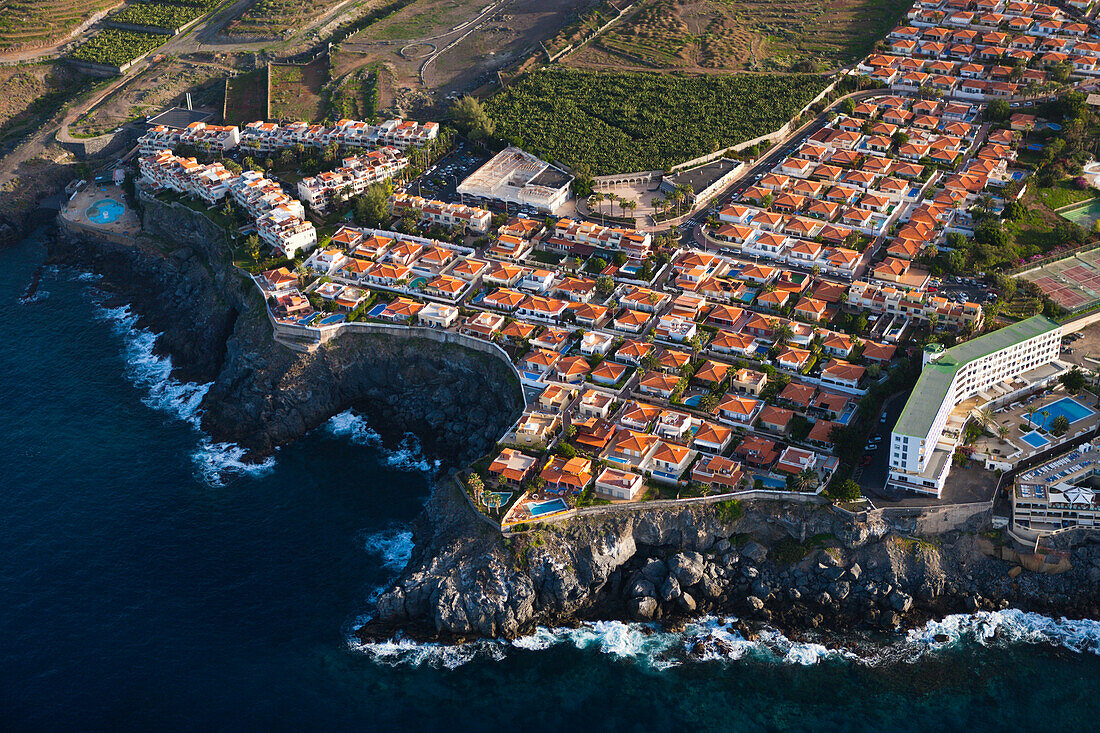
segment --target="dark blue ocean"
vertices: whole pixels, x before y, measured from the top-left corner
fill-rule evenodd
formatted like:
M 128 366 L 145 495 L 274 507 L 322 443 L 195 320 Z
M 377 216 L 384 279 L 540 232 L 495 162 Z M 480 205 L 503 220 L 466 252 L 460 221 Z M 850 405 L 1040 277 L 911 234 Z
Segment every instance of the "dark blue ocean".
M 411 547 L 408 527 L 428 493 L 432 462 L 418 455 L 414 439 L 398 452 L 384 450 L 355 415 L 343 415 L 258 469 L 244 470 L 234 447 L 213 445 L 195 428 L 196 406 L 205 388 L 171 381 L 167 363 L 151 355 L 154 335 L 138 329 L 125 308 L 107 307 L 92 278 L 48 270 L 35 301 L 19 302 L 43 251 L 39 240 L 0 252 L 0 603 L 0 728 L 7 730 L 545 730 L 902 731 L 1087 731 L 1100 719 L 1100 625 L 1060 622 L 1020 613 L 951 618 L 908 635 L 835 651 L 773 635 L 758 643 L 744 642 L 717 620 L 704 621 L 684 634 L 650 633 L 646 628 L 610 623 L 569 631 L 543 631 L 514 645 L 486 643 L 447 649 L 400 642 L 356 648 L 348 633 L 369 609 L 371 596 L 400 569 Z M 685 653 L 693 634 L 704 631 L 727 640 L 726 652 L 701 661 Z

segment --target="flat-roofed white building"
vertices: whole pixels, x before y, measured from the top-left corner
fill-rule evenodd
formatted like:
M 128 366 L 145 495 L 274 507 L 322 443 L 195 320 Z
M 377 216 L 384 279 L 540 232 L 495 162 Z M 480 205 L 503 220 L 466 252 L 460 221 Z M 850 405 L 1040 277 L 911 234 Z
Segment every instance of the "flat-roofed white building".
M 350 197 L 361 194 L 368 186 L 388 179 L 407 166 L 409 162 L 398 149 L 393 147 L 387 147 L 368 153 L 344 158 L 342 167 L 302 179 L 297 185 L 299 198 L 309 206 L 323 214 L 336 199 L 341 196 Z
M 1100 446 L 1086 443 L 1071 451 L 1060 455 L 1043 464 L 1017 476 L 1012 494 L 1012 528 L 1014 533 L 1030 541 L 1054 531 L 1078 527 L 1100 529 Z
M 543 212 L 554 213 L 569 199 L 572 176 L 516 147 L 509 147 L 499 153 L 459 184 L 456 190 L 460 195 L 533 207 Z
M 923 370 L 891 435 L 888 485 L 900 489 L 939 496 L 950 470 L 952 455 L 958 439 L 944 434 L 951 412 L 963 402 L 998 384 L 1055 360 L 1059 354 L 1062 327 L 1043 316 L 1036 316 L 948 349 L 925 347 Z

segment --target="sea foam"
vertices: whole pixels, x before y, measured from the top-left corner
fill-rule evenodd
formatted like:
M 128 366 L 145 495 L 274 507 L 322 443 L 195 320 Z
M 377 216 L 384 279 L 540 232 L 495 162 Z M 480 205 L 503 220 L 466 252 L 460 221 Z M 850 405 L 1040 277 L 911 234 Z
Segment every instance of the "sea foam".
M 440 461 L 431 461 L 423 455 L 422 448 L 416 436 L 408 432 L 404 435 L 399 446 L 392 450 L 385 447 L 380 435 L 372 428 L 364 417 L 349 409 L 330 418 L 326 426 L 332 435 L 348 439 L 353 444 L 372 447 L 380 452 L 386 465 L 397 470 L 413 472 L 433 473 L 441 466 Z
M 404 528 L 391 528 L 383 531 L 366 534 L 363 538 L 364 549 L 369 553 L 380 557 L 384 568 L 394 571 L 400 571 L 404 569 L 410 560 L 414 547 L 412 531 Z
M 95 316 L 111 324 L 114 332 L 122 339 L 126 376 L 133 385 L 144 392 L 143 403 L 154 410 L 166 413 L 188 424 L 201 434 L 200 426 L 202 401 L 213 383 L 201 384 L 178 380 L 172 376 L 172 360 L 168 357 L 155 354 L 155 346 L 159 334 L 138 326 L 138 317 L 127 304 L 111 308 L 96 301 Z M 231 477 L 266 475 L 274 466 L 274 459 L 270 457 L 261 463 L 249 463 L 243 460 L 247 451 L 233 443 L 215 442 L 203 433 L 198 445 L 191 456 L 197 472 L 204 482 L 213 486 L 224 486 Z
M 573 628 L 537 627 L 532 634 L 510 641 L 482 641 L 461 645 L 421 644 L 402 638 L 362 645 L 353 636 L 349 646 L 386 665 L 453 667 L 487 655 L 498 659 L 511 653 L 537 652 L 564 645 L 597 652 L 659 670 L 694 663 L 753 663 L 808 666 L 832 661 L 872 665 L 912 662 L 947 645 L 971 643 L 986 645 L 1040 644 L 1063 647 L 1078 653 L 1100 654 L 1100 621 L 1055 619 L 1031 612 L 1008 610 L 1000 612 L 951 615 L 870 647 L 864 642 L 856 648 L 829 648 L 819 643 L 794 641 L 774 629 L 763 629 L 755 640 L 745 639 L 733 625 L 735 619 L 704 617 L 685 625 L 682 631 L 663 631 L 658 625 L 612 621 L 583 623 Z

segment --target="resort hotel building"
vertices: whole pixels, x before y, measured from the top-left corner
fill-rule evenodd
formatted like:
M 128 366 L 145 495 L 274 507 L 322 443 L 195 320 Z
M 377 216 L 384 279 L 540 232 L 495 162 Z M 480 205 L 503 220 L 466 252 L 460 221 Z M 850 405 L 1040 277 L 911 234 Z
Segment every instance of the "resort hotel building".
M 1058 358 L 1062 331 L 1058 324 L 1042 316 L 1036 316 L 947 349 L 931 343 L 924 351 L 923 370 L 891 435 L 888 487 L 939 496 L 949 472 L 953 453 L 961 440 L 970 411 L 983 403 L 1003 401 L 1051 382 L 1063 370 L 1044 368 Z M 974 404 L 964 404 L 978 397 Z
M 1019 539 L 1030 541 L 1054 531 L 1079 527 L 1100 529 L 1100 446 L 1095 441 L 1082 445 L 1018 476 L 1012 494 L 1012 532 Z

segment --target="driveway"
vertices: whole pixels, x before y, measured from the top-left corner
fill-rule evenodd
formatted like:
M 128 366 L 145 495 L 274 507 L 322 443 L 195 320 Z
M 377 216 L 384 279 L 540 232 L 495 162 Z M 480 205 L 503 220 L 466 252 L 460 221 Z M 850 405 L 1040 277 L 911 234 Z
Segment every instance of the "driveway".
M 889 474 L 889 447 L 891 433 L 906 403 L 907 395 L 901 394 L 887 400 L 883 414 L 887 417 L 885 421 L 877 420 L 870 436 L 880 436 L 879 446 L 872 454 L 872 462 L 864 468 L 858 481 L 865 495 L 876 501 L 887 500 L 893 501 L 899 498 L 897 492 L 887 493 L 884 489 Z M 872 437 L 868 437 L 869 443 Z

